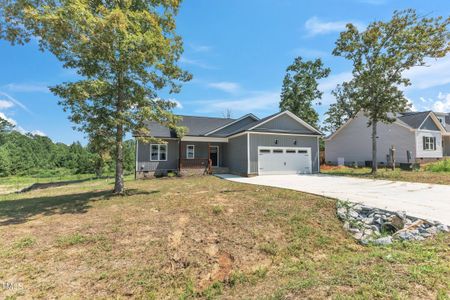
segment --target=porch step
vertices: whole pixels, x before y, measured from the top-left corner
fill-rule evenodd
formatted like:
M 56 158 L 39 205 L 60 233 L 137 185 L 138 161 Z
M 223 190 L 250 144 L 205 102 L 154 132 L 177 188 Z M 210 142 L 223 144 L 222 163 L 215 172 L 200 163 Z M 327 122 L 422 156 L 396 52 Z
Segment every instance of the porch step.
M 212 167 L 212 173 L 215 174 L 225 174 L 229 173 L 229 168 L 227 167 Z

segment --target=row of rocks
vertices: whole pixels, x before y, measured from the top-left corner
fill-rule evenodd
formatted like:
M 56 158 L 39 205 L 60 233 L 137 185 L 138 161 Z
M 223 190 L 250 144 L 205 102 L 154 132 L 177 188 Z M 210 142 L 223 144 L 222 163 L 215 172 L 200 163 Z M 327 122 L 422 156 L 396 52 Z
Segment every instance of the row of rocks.
M 420 241 L 432 236 L 440 232 L 449 232 L 448 226 L 435 221 L 420 219 L 407 216 L 405 212 L 394 212 L 388 211 L 353 203 L 337 201 L 337 215 L 344 223 L 343 228 L 350 233 L 357 240 L 364 244 L 372 243 L 379 245 L 386 245 L 390 244 L 395 240 L 405 240 L 409 241 L 414 240 Z

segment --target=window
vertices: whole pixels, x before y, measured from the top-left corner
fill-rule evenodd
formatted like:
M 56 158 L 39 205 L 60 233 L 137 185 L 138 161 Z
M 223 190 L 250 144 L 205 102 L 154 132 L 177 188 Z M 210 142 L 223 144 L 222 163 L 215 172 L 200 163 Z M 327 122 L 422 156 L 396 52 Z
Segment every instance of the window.
M 275 149 L 274 148 L 273 153 L 283 153 L 283 150 L 279 149 Z
M 296 153 L 296 151 L 294 150 L 286 150 L 286 153 L 293 154 L 291 153 Z
M 259 152 L 262 153 L 270 153 L 271 152 L 270 149 L 260 149 Z
M 307 152 L 307 150 L 298 150 L 298 153 L 302 154 L 306 154 Z
M 431 151 L 436 150 L 436 137 L 430 137 L 424 136 L 423 139 L 423 150 L 429 150 Z
M 186 150 L 186 158 L 189 159 L 194 159 L 195 157 L 195 145 L 187 145 Z
M 167 161 L 167 144 L 151 144 L 150 149 L 150 156 L 151 154 L 150 160 L 153 161 Z

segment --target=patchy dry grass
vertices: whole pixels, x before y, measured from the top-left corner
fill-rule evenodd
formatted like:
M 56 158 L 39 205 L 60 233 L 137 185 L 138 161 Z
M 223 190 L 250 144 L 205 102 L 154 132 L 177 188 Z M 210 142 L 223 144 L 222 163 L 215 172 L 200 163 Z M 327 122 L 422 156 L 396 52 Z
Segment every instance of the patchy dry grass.
M 386 247 L 364 247 L 357 244 L 341 229 L 342 225 L 335 217 L 335 202 L 324 198 L 287 190 L 234 183 L 212 177 L 178 179 L 174 178 L 127 182 L 128 189 L 127 196 L 113 197 L 110 192 L 112 182 L 101 180 L 21 194 L 2 195 L 0 206 L 0 282 L 20 283 L 19 288 L 0 291 L 2 295 L 23 298 L 146 298 L 150 299 L 237 298 L 261 299 L 332 298 L 446 298 L 450 290 L 450 236 L 442 235 L 422 243 L 402 243 Z
M 389 169 L 379 168 L 377 175 L 371 175 L 371 168 L 354 168 L 348 167 L 326 166 L 321 166 L 321 173 L 331 175 L 350 176 L 362 178 L 373 179 L 380 179 L 396 181 L 402 181 L 426 183 L 442 184 L 446 184 L 450 185 L 450 173 L 442 172 L 434 172 L 428 171 L 423 168 L 418 171 L 403 171 L 397 168 L 395 171 Z

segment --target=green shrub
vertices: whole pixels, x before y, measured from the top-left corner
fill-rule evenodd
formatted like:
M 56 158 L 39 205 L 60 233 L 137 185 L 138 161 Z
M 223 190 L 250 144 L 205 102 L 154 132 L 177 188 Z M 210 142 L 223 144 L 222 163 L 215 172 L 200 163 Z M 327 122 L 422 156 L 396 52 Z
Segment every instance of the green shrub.
M 436 172 L 450 172 L 450 159 L 446 159 L 441 161 L 427 165 L 426 168 L 427 171 Z

